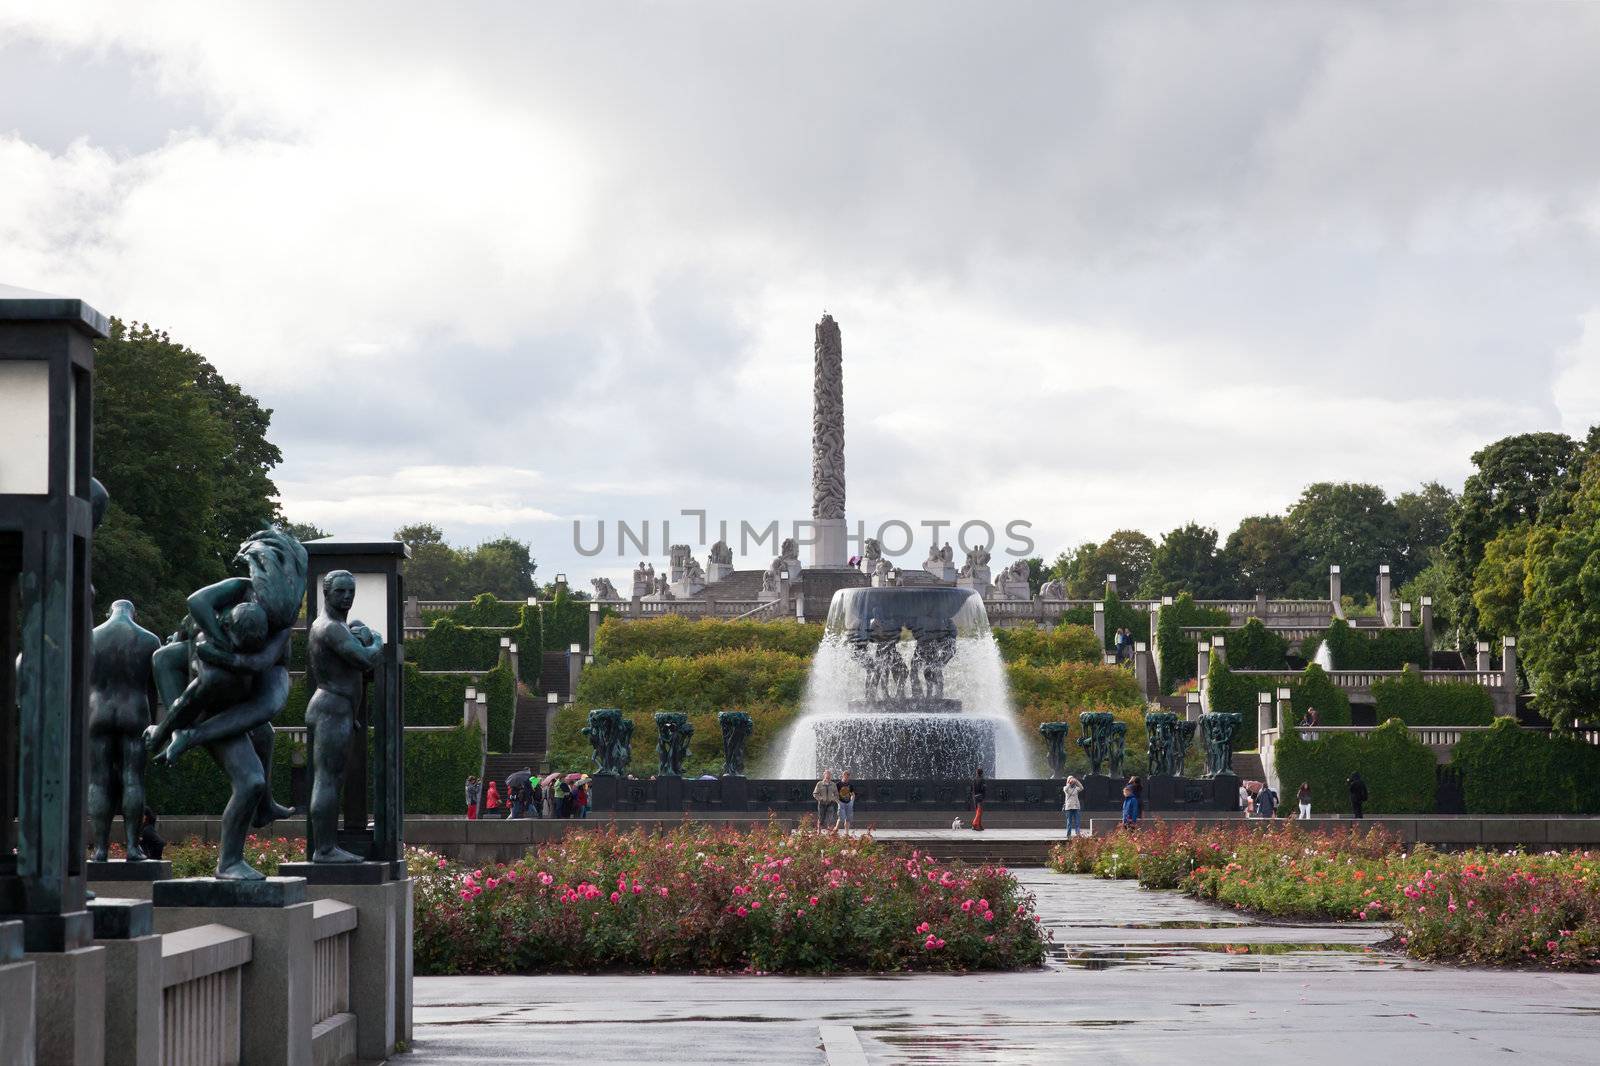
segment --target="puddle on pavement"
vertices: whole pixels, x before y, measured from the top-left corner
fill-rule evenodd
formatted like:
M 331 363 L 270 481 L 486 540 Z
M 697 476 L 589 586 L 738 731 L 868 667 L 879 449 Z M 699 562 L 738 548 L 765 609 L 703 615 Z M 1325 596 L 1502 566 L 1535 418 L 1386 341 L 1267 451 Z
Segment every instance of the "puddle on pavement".
M 1312 943 L 1217 943 L 1141 944 L 1137 946 L 1085 946 L 1053 944 L 1047 948 L 1052 963 L 1069 969 L 1100 970 L 1143 967 L 1228 972 L 1296 971 L 1301 972 L 1345 972 L 1375 969 L 1423 968 L 1400 957 L 1348 944 Z

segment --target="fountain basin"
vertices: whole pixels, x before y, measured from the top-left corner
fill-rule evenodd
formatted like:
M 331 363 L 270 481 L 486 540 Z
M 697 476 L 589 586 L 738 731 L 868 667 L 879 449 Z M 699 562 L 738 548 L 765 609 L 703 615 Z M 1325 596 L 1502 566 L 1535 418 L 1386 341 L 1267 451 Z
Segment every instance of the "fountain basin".
M 996 772 L 996 719 L 966 714 L 913 712 L 885 713 L 852 711 L 848 714 L 817 716 L 799 725 L 813 731 L 817 775 L 823 770 L 848 771 L 856 778 L 902 780 L 955 779 L 971 778 L 979 767 L 991 778 Z

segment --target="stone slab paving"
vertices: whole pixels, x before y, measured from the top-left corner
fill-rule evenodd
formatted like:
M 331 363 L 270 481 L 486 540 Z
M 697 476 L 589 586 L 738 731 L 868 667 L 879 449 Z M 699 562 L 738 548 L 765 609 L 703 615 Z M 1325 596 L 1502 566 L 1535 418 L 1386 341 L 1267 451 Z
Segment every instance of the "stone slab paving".
M 1170 893 L 1144 892 L 1132 884 L 1020 870 L 1057 942 L 1045 969 L 977 975 L 796 977 L 603 975 L 562 977 L 418 978 L 414 1063 L 759 1063 L 763 1064 L 1050 1063 L 1093 1059 L 1097 1065 L 1170 1061 L 1203 1063 L 1268 1061 L 1289 1052 L 1302 1064 L 1501 1062 L 1511 1052 L 1549 1064 L 1600 1062 L 1600 977 L 1428 967 L 1369 947 L 1388 934 L 1379 927 L 1265 924 Z

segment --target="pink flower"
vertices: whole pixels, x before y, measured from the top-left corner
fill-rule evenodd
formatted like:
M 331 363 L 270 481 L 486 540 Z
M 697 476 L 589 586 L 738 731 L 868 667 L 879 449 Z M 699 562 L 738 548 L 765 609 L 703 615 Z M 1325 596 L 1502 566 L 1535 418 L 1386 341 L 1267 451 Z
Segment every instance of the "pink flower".
M 749 914 L 749 910 L 745 906 L 741 905 L 736 908 L 736 912 L 738 916 L 743 917 L 747 916 Z
M 973 906 L 973 900 L 969 898 L 963 901 L 961 905 L 962 912 L 970 912 Z
M 994 917 L 993 912 L 991 911 L 985 911 L 982 917 L 985 922 L 992 922 Z
M 542 871 L 538 874 L 538 878 L 541 884 L 547 886 L 553 883 L 554 877 L 547 872 Z
M 621 898 L 621 894 L 614 890 L 610 895 L 610 900 L 613 904 L 619 902 Z
M 667 898 L 669 894 L 668 888 L 664 886 L 660 886 L 657 890 L 660 897 Z
M 918 934 L 928 933 L 931 927 L 926 920 L 916 927 L 915 932 L 920 933 Z
M 446 868 L 448 862 L 442 858 L 437 861 L 437 868 L 442 869 Z
M 977 906 L 981 909 L 989 909 L 989 902 L 985 899 L 981 899 L 977 901 Z

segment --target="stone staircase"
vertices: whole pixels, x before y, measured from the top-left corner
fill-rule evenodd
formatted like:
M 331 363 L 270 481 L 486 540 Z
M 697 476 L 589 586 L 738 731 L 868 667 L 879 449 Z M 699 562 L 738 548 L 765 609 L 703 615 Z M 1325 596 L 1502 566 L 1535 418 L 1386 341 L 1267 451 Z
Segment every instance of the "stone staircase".
M 1236 752 L 1233 756 L 1233 770 L 1243 780 L 1251 780 L 1260 781 L 1265 780 L 1264 764 L 1259 752 Z
M 542 701 L 547 699 L 549 693 L 554 692 L 560 697 L 559 702 L 566 703 L 570 695 L 570 681 L 567 663 L 567 651 L 544 651 L 541 658 L 540 680 L 536 692 Z

